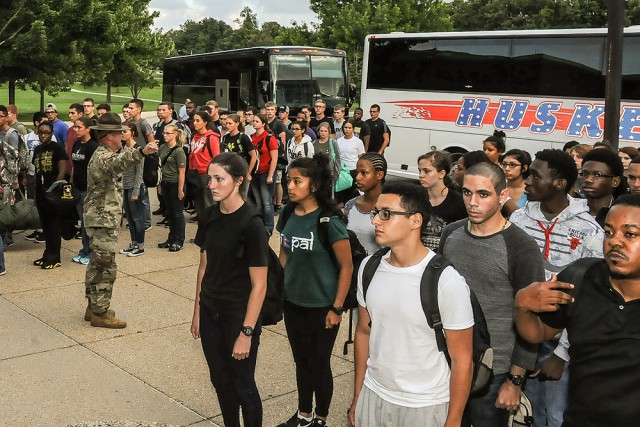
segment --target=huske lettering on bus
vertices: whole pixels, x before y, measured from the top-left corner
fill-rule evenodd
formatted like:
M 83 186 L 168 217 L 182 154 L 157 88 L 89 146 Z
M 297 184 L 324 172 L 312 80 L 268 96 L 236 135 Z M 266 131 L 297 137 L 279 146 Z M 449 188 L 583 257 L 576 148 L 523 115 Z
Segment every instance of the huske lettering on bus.
M 491 125 L 498 129 L 512 131 L 525 127 L 533 134 L 543 135 L 558 131 L 564 131 L 568 137 L 581 137 L 586 135 L 590 138 L 600 138 L 603 133 L 605 109 L 603 104 L 581 103 L 575 103 L 575 108 L 562 108 L 562 102 L 553 101 L 543 102 L 536 106 L 526 100 L 510 99 L 503 99 L 498 103 L 491 103 L 489 99 L 476 97 L 464 97 L 456 121 L 456 126 L 481 128 L 485 125 Z M 621 109 L 620 124 L 620 141 L 640 141 L 640 105 L 622 105 Z

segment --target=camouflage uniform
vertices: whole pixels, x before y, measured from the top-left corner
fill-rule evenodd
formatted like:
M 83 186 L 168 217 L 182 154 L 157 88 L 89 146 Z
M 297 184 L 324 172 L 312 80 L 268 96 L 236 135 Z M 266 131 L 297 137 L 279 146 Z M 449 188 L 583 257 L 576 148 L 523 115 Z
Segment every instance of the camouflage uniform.
M 109 309 L 113 285 L 116 278 L 117 266 L 115 260 L 115 255 L 117 247 L 118 231 L 122 215 L 123 195 L 122 172 L 131 165 L 140 162 L 143 156 L 139 149 L 129 150 L 122 150 L 116 153 L 103 144 L 93 154 L 88 166 L 88 177 L 87 193 L 84 204 L 84 221 L 87 234 L 89 236 L 92 255 L 86 271 L 85 285 L 86 295 L 90 300 L 92 311 L 97 314 L 104 313 Z

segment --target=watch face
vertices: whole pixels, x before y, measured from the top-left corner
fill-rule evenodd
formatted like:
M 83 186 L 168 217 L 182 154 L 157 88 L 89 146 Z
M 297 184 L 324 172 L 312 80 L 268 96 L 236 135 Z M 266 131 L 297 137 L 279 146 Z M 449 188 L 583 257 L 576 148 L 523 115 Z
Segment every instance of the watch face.
M 242 329 L 243 334 L 247 336 L 252 336 L 254 331 L 253 328 L 244 326 Z

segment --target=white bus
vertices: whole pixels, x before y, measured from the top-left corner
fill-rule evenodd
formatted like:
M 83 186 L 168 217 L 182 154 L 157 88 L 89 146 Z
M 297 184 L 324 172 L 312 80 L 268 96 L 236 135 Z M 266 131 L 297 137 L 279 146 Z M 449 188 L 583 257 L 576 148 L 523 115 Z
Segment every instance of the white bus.
M 461 152 L 482 149 L 482 141 L 497 129 L 505 131 L 507 149 L 520 148 L 533 153 L 545 148 L 560 148 L 570 140 L 591 144 L 603 138 L 605 81 L 607 58 L 607 29 L 575 29 L 571 30 L 543 30 L 407 34 L 401 33 L 370 35 L 365 38 L 362 80 L 361 105 L 365 112 L 373 104 L 380 104 L 382 117 L 391 128 L 391 143 L 385 153 L 391 175 L 416 177 L 418 156 L 434 149 Z M 638 146 L 640 139 L 640 27 L 630 27 L 624 31 L 620 144 Z

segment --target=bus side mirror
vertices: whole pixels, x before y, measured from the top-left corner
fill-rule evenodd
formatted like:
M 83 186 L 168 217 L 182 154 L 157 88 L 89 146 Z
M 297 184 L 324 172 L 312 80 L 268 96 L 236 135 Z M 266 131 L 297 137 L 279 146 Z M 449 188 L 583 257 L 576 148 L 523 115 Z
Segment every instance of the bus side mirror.
M 269 81 L 265 80 L 261 80 L 260 83 L 260 87 L 259 89 L 264 101 L 265 102 L 269 101 L 268 97 L 269 93 L 268 89 L 269 87 Z

